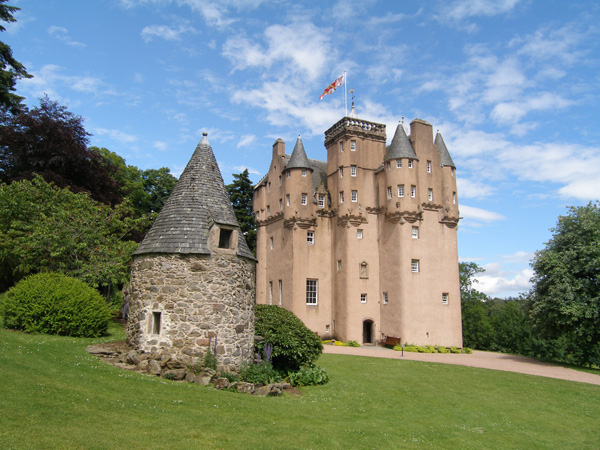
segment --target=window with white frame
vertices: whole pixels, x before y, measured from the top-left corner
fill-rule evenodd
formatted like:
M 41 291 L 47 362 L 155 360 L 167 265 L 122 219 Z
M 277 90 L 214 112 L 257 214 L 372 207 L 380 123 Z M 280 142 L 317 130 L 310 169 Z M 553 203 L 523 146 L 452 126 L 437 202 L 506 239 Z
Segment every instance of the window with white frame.
M 307 243 L 310 245 L 314 245 L 314 231 L 307 231 Z
M 270 249 L 273 250 L 274 246 L 274 241 L 273 237 L 270 237 Z
M 451 167 L 451 174 L 454 178 L 455 171 L 454 167 Z
M 342 191 L 340 191 L 339 196 L 339 200 L 340 204 L 344 203 L 344 192 Z
M 273 282 L 271 281 L 269 281 L 269 304 L 272 305 L 273 303 Z
M 382 296 L 383 298 L 383 304 L 388 304 L 389 299 L 388 294 L 388 292 L 383 292 Z
M 362 229 L 358 229 L 357 232 L 357 239 L 363 239 L 363 231 Z
M 432 202 L 433 200 L 433 191 L 432 189 L 428 189 L 428 201 Z
M 416 187 L 415 185 L 411 185 L 411 197 L 414 198 L 416 197 Z
M 278 280 L 279 301 L 279 305 L 282 305 L 282 280 Z
M 413 162 L 412 160 L 408 160 L 408 168 L 413 168 Z
M 403 185 L 398 185 L 397 187 L 398 193 L 398 197 L 404 197 L 405 193 L 405 186 Z
M 413 226 L 412 229 L 412 238 L 414 239 L 418 239 L 419 237 L 419 228 L 417 226 Z
M 396 168 L 402 168 L 402 161 L 401 159 L 397 159 L 396 162 Z
M 303 205 L 307 205 L 307 193 L 302 193 L 301 196 L 301 204 Z
M 319 194 L 318 197 L 318 206 L 321 210 L 322 209 L 325 207 L 325 195 L 323 194 Z
M 286 206 L 290 206 L 290 194 L 286 194 Z
M 361 303 L 367 303 L 367 294 L 365 293 L 361 293 Z
M 307 176 L 307 169 L 304 169 L 303 167 L 302 172 L 302 176 L 305 177 Z
M 411 262 L 411 270 L 413 273 L 417 273 L 420 271 L 420 267 L 419 260 L 415 259 L 412 259 Z
M 351 140 L 351 151 L 356 151 L 356 142 L 355 140 Z
M 393 187 L 389 186 L 387 188 L 387 197 L 388 199 L 392 199 L 392 188 Z
M 351 175 L 352 177 L 356 177 L 357 173 L 357 166 L 355 165 L 351 165 Z
M 339 144 L 340 152 L 344 152 L 344 142 L 340 142 Z
M 431 161 L 428 160 L 426 163 L 427 173 L 431 173 L 432 171 Z
M 343 166 L 340 166 L 339 169 L 340 178 L 343 178 L 344 174 L 344 170 Z
M 446 305 L 450 302 L 448 300 L 449 298 L 449 294 L 447 293 L 442 293 L 442 304 Z
M 358 194 L 357 190 L 352 190 L 351 193 L 351 201 L 353 202 L 357 202 L 358 200 Z
M 307 279 L 306 284 L 306 304 L 311 305 L 317 305 L 318 299 L 318 279 Z

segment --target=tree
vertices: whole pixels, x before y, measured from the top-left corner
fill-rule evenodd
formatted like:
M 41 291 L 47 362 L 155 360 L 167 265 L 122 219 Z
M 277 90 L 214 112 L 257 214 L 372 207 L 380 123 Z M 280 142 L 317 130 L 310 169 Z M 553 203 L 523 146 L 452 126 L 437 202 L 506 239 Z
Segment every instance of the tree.
M 485 270 L 473 262 L 459 262 L 459 275 L 461 295 L 461 307 L 462 319 L 463 341 L 464 346 L 476 348 L 482 350 L 490 349 L 493 341 L 494 332 L 489 317 L 489 309 L 486 303 L 488 298 L 485 294 L 478 291 L 473 288 L 473 284 L 477 282 L 475 275 Z
M 170 173 L 170 169 L 166 167 L 163 167 L 159 169 L 147 169 L 142 172 L 143 186 L 147 195 L 146 202 L 144 206 L 146 213 L 154 213 L 159 214 L 170 195 L 176 184 L 178 179 Z
M 226 186 L 236 217 L 240 225 L 241 230 L 251 251 L 256 255 L 256 224 L 254 219 L 253 206 L 253 185 L 249 178 L 249 173 L 247 169 L 239 174 L 233 174 L 234 180 L 232 183 Z
M 567 342 L 567 349 L 574 362 L 581 364 L 600 364 L 600 201 L 579 207 L 570 207 L 567 215 L 559 216 L 556 228 L 552 229 L 553 237 L 545 244 L 545 248 L 537 252 L 531 264 L 534 271 L 532 294 L 532 317 L 535 331 L 544 339 L 559 342 Z
M 84 129 L 82 117 L 67 111 L 66 107 L 61 106 L 45 97 L 40 100 L 40 106 L 29 111 L 26 107 L 13 116 L 5 111 L 0 112 L 0 182 L 8 183 L 16 180 L 31 179 L 37 174 L 61 188 L 68 187 L 74 192 L 88 191 L 95 200 L 112 205 L 119 203 L 123 198 L 118 184 L 110 175 L 116 170 L 97 153 L 87 148 L 89 134 Z
M 33 77 L 26 71 L 25 67 L 14 58 L 10 46 L 0 41 L 0 109 L 15 114 L 19 112 L 22 107 L 21 102 L 24 98 L 15 94 L 15 86 L 17 81 L 22 78 L 29 78 Z M 7 0 L 0 0 L 0 20 L 8 23 L 17 22 L 12 14 L 21 9 L 17 7 L 6 5 Z M 0 24 L 0 31 L 5 31 L 5 27 Z
M 25 180 L 8 185 L 0 184 L 0 268 L 0 293 L 27 275 L 41 272 L 52 271 L 79 278 L 91 286 L 110 294 L 111 288 L 119 286 L 128 281 L 132 253 L 138 245 L 126 238 L 139 222 L 132 218 L 126 202 L 114 208 L 93 200 L 85 193 L 76 194 L 67 189 L 61 189 L 44 181 L 39 175 L 31 181 Z
M 491 325 L 494 331 L 492 348 L 503 352 L 527 355 L 531 353 L 531 327 L 528 319 L 529 311 L 529 301 L 526 297 L 522 296 L 516 299 L 511 298 L 506 300 L 496 299 L 491 303 L 489 310 L 489 317 Z

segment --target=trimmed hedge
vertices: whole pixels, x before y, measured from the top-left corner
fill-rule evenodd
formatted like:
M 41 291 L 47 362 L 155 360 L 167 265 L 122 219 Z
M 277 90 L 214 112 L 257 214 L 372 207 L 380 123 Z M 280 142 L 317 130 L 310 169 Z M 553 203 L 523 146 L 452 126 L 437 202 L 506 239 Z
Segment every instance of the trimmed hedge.
M 274 368 L 283 372 L 295 372 L 306 365 L 312 365 L 322 352 L 323 346 L 317 335 L 305 326 L 303 322 L 290 311 L 275 305 L 256 305 L 255 314 L 256 319 L 255 326 L 255 334 L 265 339 L 257 344 L 258 351 L 262 354 L 266 344 L 271 344 L 273 348 L 271 362 Z
M 31 333 L 39 333 L 80 337 L 97 337 L 106 334 L 111 317 L 111 312 L 101 295 L 97 291 L 80 280 L 57 273 L 48 272 L 32 275 L 20 281 L 2 296 L 0 304 L 0 312 L 4 317 L 4 327 Z

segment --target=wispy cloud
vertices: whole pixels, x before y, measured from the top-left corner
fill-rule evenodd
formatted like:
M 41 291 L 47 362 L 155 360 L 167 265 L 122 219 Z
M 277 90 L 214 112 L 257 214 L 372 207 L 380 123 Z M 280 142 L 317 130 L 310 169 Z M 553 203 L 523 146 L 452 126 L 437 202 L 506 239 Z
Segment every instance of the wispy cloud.
M 485 272 L 474 276 L 478 283 L 476 289 L 492 297 L 504 297 L 526 292 L 530 290 L 531 286 L 530 280 L 533 275 L 533 271 L 529 268 L 525 268 L 514 270 L 507 269 L 500 263 L 491 263 L 483 266 Z
M 113 129 L 109 129 L 97 127 L 92 129 L 93 133 L 98 136 L 106 136 L 121 144 L 130 144 L 134 142 L 138 141 L 138 137 L 120 130 Z
M 460 215 L 465 219 L 488 223 L 504 220 L 507 218 L 501 214 L 491 211 L 475 207 L 468 206 L 463 204 L 459 205 Z
M 256 141 L 256 136 L 254 135 L 244 135 L 240 140 L 237 145 L 237 148 L 250 146 L 250 145 Z
M 48 28 L 48 34 L 52 37 L 70 46 L 83 48 L 87 46 L 83 43 L 73 40 L 70 36 L 67 29 L 63 27 L 59 26 L 52 26 Z
M 198 31 L 193 27 L 186 23 L 181 23 L 175 27 L 164 25 L 151 25 L 144 27 L 140 33 L 145 42 L 150 42 L 155 38 L 159 38 L 168 41 L 180 41 L 183 34 L 194 34 Z

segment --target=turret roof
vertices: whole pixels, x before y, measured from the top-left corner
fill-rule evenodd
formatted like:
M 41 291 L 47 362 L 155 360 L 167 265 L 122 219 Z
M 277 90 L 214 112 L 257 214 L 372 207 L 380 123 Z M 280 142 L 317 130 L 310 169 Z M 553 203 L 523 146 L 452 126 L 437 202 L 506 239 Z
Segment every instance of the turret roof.
M 404 158 L 413 159 L 418 159 L 401 122 L 399 123 L 394 136 L 390 145 L 386 148 L 386 152 L 384 162 L 395 159 L 400 159 Z
M 295 146 L 293 150 L 289 161 L 285 169 L 287 170 L 295 168 L 300 168 L 313 169 L 310 165 L 300 136 L 298 136 Z
M 209 229 L 213 224 L 226 225 L 240 229 L 213 152 L 205 132 L 203 138 L 196 148 L 191 158 L 155 222 L 134 254 L 159 253 L 194 254 L 211 254 L 208 245 Z M 240 231 L 238 246 L 238 255 L 254 259 Z
M 444 141 L 440 132 L 438 131 L 435 139 L 434 144 L 438 150 L 441 156 L 441 166 L 448 166 L 456 168 L 448 151 Z

